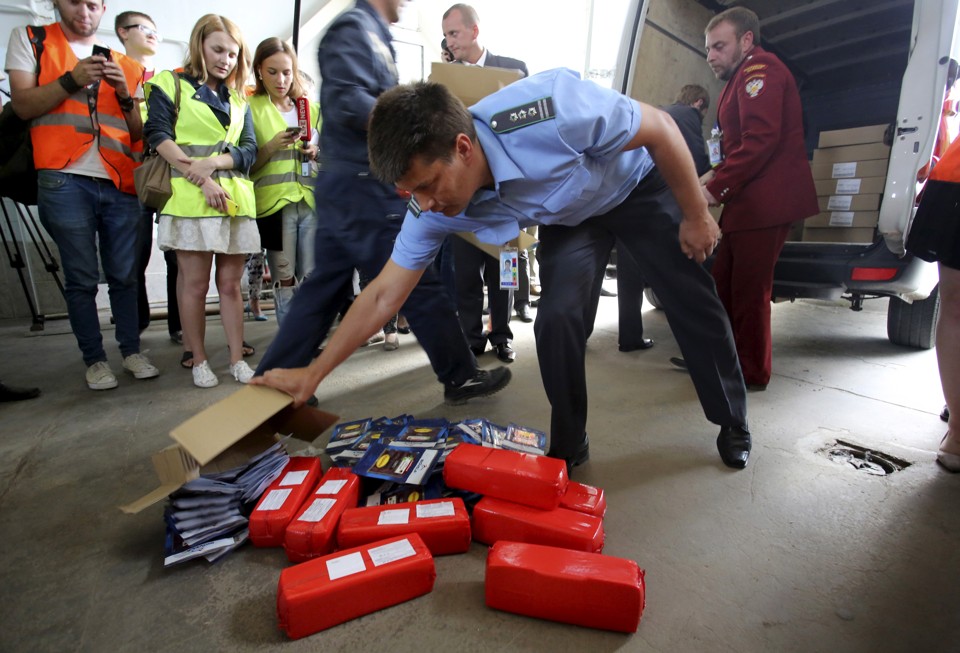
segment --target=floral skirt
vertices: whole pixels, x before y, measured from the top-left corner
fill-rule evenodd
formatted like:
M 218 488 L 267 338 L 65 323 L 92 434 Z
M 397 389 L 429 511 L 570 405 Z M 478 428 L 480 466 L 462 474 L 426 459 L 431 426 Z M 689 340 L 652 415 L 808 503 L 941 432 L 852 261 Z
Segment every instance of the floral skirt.
M 162 251 L 177 250 L 211 252 L 219 254 L 244 254 L 259 253 L 261 248 L 259 231 L 253 219 L 247 218 L 214 217 L 196 218 L 179 218 L 167 215 L 161 215 L 158 222 L 157 233 L 157 244 Z

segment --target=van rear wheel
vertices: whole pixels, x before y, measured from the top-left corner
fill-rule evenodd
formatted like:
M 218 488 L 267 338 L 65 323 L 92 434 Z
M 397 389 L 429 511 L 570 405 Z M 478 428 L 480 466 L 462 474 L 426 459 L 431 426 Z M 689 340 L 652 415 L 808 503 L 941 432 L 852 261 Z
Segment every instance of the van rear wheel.
M 939 284 L 926 299 L 909 303 L 898 298 L 890 298 L 888 307 L 887 330 L 889 340 L 895 344 L 924 350 L 932 348 L 935 343 L 935 332 L 940 306 Z
M 655 309 L 662 310 L 662 306 L 660 302 L 652 288 L 648 287 L 644 289 L 644 296 L 646 299 Z

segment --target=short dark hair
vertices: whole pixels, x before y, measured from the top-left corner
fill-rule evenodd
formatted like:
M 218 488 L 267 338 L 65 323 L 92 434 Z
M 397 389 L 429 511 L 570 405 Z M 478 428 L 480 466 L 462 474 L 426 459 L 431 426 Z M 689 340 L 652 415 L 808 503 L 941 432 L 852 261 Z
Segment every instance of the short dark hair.
M 461 15 L 463 24 L 467 27 L 472 27 L 475 25 L 479 24 L 479 17 L 475 9 L 470 5 L 462 3 L 457 3 L 447 9 L 442 16 L 443 20 L 447 19 L 453 11 L 459 11 Z
M 710 100 L 708 90 L 701 86 L 694 84 L 690 84 L 682 87 L 676 98 L 675 103 L 691 106 L 699 100 L 703 100 L 702 110 L 709 108 Z
M 142 12 L 136 11 L 124 11 L 116 16 L 114 27 L 117 36 L 123 43 L 123 40 L 120 36 L 119 29 L 127 27 L 130 23 L 129 21 L 139 17 L 144 18 L 156 27 L 156 22 L 148 15 Z
M 709 32 L 722 22 L 728 22 L 734 27 L 736 38 L 740 39 L 745 33 L 749 31 L 753 33 L 753 42 L 759 46 L 761 36 L 759 19 L 756 13 L 744 7 L 733 7 L 722 12 L 714 16 L 707 25 L 705 33 Z
M 418 157 L 428 164 L 437 160 L 450 161 L 453 157 L 457 136 L 462 133 L 475 142 L 477 137 L 472 116 L 462 102 L 443 85 L 431 82 L 416 82 L 395 87 L 385 92 L 378 98 L 371 115 L 368 134 L 368 147 L 371 170 L 383 183 L 394 184 L 407 173 L 413 160 Z

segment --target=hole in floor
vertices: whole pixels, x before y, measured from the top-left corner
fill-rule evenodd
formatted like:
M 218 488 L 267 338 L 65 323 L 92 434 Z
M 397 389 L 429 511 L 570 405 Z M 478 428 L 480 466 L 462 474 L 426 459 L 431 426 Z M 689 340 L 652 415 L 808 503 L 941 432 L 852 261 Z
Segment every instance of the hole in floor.
M 903 460 L 888 454 L 843 441 L 839 440 L 834 443 L 823 448 L 818 452 L 832 461 L 840 464 L 847 465 L 854 469 L 868 474 L 880 476 L 890 475 L 911 465 L 909 461 Z

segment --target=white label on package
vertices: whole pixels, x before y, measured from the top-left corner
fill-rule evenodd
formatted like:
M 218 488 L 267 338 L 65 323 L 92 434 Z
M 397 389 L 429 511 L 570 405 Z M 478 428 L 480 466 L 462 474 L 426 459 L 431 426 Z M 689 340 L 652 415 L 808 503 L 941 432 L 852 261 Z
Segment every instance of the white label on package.
M 292 491 L 291 489 L 285 489 L 281 490 L 274 490 L 270 492 L 257 508 L 257 510 L 268 511 L 277 510 L 281 508 Z
M 280 483 L 280 486 L 294 486 L 302 484 L 306 478 L 309 471 L 303 470 L 299 471 L 288 472 L 284 477 Z
M 415 485 L 421 485 L 426 474 L 430 469 L 434 460 L 440 452 L 438 450 L 430 449 L 425 451 L 405 481 L 405 483 Z
M 415 551 L 408 539 L 403 539 L 389 544 L 369 549 L 368 553 L 374 565 L 379 566 L 398 560 L 417 555 Z
M 317 522 L 321 521 L 336 503 L 336 499 L 319 498 L 314 500 L 310 507 L 299 517 L 298 521 L 311 522 Z
M 832 177 L 837 179 L 842 178 L 851 178 L 856 176 L 856 172 L 857 162 L 844 162 L 842 163 L 834 163 L 832 171 Z
M 418 518 L 431 518 L 455 515 L 454 505 L 452 501 L 430 504 L 416 504 L 416 512 Z
M 834 195 L 829 197 L 827 209 L 831 211 L 849 211 L 852 204 L 852 196 L 848 195 L 844 196 Z
M 365 571 L 366 567 L 362 556 L 360 552 L 356 552 L 333 559 L 328 560 L 326 563 L 328 574 L 331 581 L 344 577 Z
M 837 227 L 848 227 L 852 226 L 854 217 L 854 212 L 842 212 L 836 211 L 831 213 L 829 223 L 830 226 Z
M 861 183 L 861 179 L 857 178 L 853 179 L 846 179 L 838 180 L 836 186 L 836 194 L 856 194 L 860 192 Z
M 386 510 L 381 513 L 378 518 L 378 525 L 391 524 L 405 524 L 409 523 L 409 509 L 396 509 L 394 510 Z
M 316 490 L 315 494 L 320 495 L 335 495 L 339 493 L 347 483 L 347 480 L 343 479 L 344 480 L 330 480 L 326 481 Z

